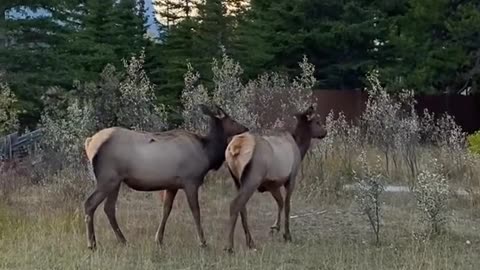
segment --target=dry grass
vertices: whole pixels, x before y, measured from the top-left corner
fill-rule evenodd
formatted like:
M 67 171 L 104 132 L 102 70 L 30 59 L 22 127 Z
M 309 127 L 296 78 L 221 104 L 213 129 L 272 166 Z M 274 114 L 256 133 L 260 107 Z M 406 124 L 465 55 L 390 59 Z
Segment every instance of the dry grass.
M 378 248 L 372 244 L 373 238 L 364 216 L 359 215 L 350 195 L 345 193 L 329 203 L 321 199 L 313 200 L 307 197 L 300 188 L 294 197 L 291 226 L 294 242 L 284 243 L 280 234 L 271 236 L 268 228 L 273 223 L 276 207 L 270 195 L 256 193 L 248 205 L 250 223 L 254 239 L 258 247 L 257 251 L 246 250 L 242 227 L 237 223 L 235 254 L 230 256 L 223 252 L 228 214 L 228 205 L 235 191 L 229 180 L 210 177 L 201 190 L 202 221 L 209 246 L 206 250 L 199 247 L 193 220 L 183 192 L 179 194 L 167 226 L 164 247 L 158 248 L 153 241 L 162 206 L 156 193 L 131 192 L 127 187 L 122 189 L 118 206 L 118 221 L 128 240 L 128 246 L 119 246 L 100 205 L 95 216 L 96 231 L 99 248 L 95 253 L 86 248 L 85 226 L 83 220 L 83 199 L 71 194 L 72 187 L 69 181 L 57 181 L 53 184 L 38 186 L 26 185 L 10 193 L 10 200 L 0 203 L 0 269 L 230 269 L 478 269 L 480 247 L 480 214 L 468 204 L 455 197 L 450 205 L 450 215 L 456 218 L 450 224 L 447 233 L 434 240 L 416 240 L 413 233 L 421 231 L 412 195 L 385 193 L 385 222 L 381 235 L 382 243 Z M 92 189 L 94 184 L 83 179 L 77 179 L 89 184 Z

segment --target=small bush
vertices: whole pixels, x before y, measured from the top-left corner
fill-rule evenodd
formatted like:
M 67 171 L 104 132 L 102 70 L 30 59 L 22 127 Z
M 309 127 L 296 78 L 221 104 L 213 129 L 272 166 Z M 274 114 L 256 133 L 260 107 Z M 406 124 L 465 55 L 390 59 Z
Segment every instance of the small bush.
M 9 86 L 6 82 L 3 82 L 2 74 L 0 74 L 0 136 L 5 135 L 11 132 L 14 132 L 18 127 L 18 115 L 19 111 L 16 107 L 17 100 L 15 94 L 11 90 Z
M 232 118 L 246 126 L 253 128 L 257 126 L 258 120 L 258 115 L 254 109 L 255 92 L 253 88 L 247 87 L 242 84 L 241 77 L 243 73 L 243 70 L 240 65 L 228 56 L 224 51 L 220 62 L 215 58 L 212 65 L 213 79 L 215 87 L 213 91 L 212 101 L 228 111 Z
M 184 87 L 181 98 L 183 106 L 182 114 L 183 120 L 183 128 L 190 131 L 194 132 L 198 132 L 204 135 L 207 131 L 208 125 L 206 118 L 199 108 L 198 104 L 206 104 L 211 103 L 206 89 L 200 84 L 197 83 L 200 78 L 200 74 L 197 72 L 195 72 L 191 64 L 187 62 L 187 71 L 184 75 Z
M 84 143 L 86 138 L 94 131 L 95 123 L 94 113 L 90 104 L 81 104 L 78 99 L 73 99 L 68 106 L 65 114 L 44 114 L 41 118 L 41 125 L 44 129 L 44 133 L 41 142 L 41 147 L 47 162 L 55 167 L 54 169 L 61 168 L 65 166 L 76 168 L 83 168 L 86 160 L 84 154 Z
M 447 220 L 446 214 L 447 208 L 447 201 L 449 197 L 449 186 L 445 177 L 440 173 L 442 170 L 442 166 L 438 163 L 437 159 L 433 159 L 430 166 L 426 169 L 419 173 L 416 186 L 413 190 L 415 195 L 419 211 L 423 213 L 423 221 L 427 223 L 431 229 L 430 233 L 438 234 Z
M 363 150 L 359 157 L 359 160 L 362 170 L 359 175 L 357 172 L 353 171 L 353 177 L 359 188 L 356 192 L 355 198 L 359 205 L 362 212 L 367 216 L 372 229 L 375 235 L 376 243 L 378 245 L 380 241 L 379 237 L 381 224 L 382 208 L 381 209 L 382 204 L 379 198 L 384 190 L 384 177 L 382 173 L 381 161 L 380 157 L 377 157 L 377 163 L 374 168 L 371 168 L 367 161 L 366 153 Z
M 477 131 L 473 134 L 472 134 L 467 137 L 469 147 L 468 145 L 468 147 L 471 152 L 476 154 L 480 154 L 480 130 L 478 131 Z
M 120 125 L 134 130 L 145 131 L 155 131 L 164 130 L 167 126 L 167 114 L 164 104 L 158 104 L 154 91 L 154 86 L 150 81 L 143 67 L 145 59 L 143 50 L 138 58 L 134 56 L 128 61 L 123 61 L 124 67 L 126 71 L 124 77 L 119 86 L 120 95 L 119 100 L 120 107 L 117 116 Z

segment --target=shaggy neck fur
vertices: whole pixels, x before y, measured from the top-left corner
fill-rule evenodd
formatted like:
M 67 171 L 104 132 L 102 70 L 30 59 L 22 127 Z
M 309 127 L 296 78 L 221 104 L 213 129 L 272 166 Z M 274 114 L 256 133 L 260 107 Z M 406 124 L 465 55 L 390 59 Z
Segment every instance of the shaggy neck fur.
M 311 131 L 306 119 L 300 118 L 302 119 L 298 119 L 298 123 L 292 135 L 296 142 L 301 154 L 302 161 L 304 157 L 310 146 L 312 137 Z
M 225 160 L 225 152 L 227 145 L 227 137 L 221 123 L 221 120 L 215 119 L 211 119 L 210 124 L 209 134 L 205 138 L 205 148 L 210 165 L 209 168 L 210 169 L 218 170 L 222 165 Z

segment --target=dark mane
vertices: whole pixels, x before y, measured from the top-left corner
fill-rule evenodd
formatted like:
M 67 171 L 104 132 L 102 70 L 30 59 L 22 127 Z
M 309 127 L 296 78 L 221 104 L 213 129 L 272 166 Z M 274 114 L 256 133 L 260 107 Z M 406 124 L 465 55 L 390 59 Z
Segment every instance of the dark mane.
M 294 131 L 291 133 L 299 148 L 301 155 L 302 161 L 311 144 L 312 136 L 311 132 L 307 118 L 303 115 L 296 120 L 298 121 Z
M 226 135 L 221 123 L 221 120 L 213 118 L 211 118 L 209 131 L 207 135 L 200 138 L 205 150 L 206 150 L 210 165 L 209 168 L 210 169 L 218 170 L 222 165 L 225 160 L 225 151 L 228 144 Z

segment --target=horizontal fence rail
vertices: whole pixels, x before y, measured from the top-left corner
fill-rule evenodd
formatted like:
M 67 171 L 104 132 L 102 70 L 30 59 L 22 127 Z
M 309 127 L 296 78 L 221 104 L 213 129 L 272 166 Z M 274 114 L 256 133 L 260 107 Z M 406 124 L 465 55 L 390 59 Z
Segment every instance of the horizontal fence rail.
M 31 132 L 19 136 L 17 132 L 8 135 L 4 137 L 0 138 L 0 158 L 3 160 L 10 160 L 18 158 L 22 158 L 28 155 L 29 152 L 35 144 L 41 137 L 43 133 L 43 129 L 38 129 Z

